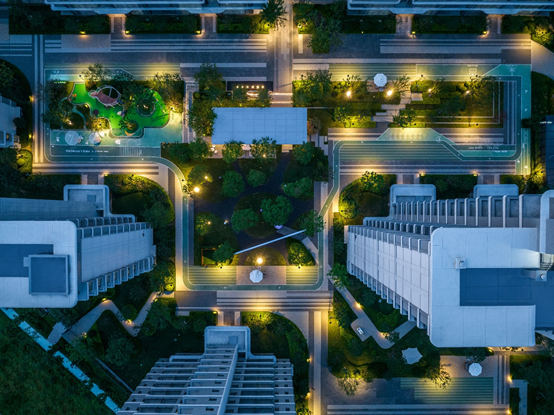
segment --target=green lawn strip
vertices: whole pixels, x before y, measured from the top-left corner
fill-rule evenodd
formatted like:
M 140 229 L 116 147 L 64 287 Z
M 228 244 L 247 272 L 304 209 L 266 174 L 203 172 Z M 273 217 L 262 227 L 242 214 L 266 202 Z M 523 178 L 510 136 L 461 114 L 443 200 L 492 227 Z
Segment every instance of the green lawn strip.
M 235 206 L 234 211 L 246 209 L 252 209 L 259 216 L 259 221 L 256 226 L 244 230 L 245 233 L 254 238 L 264 238 L 273 235 L 276 231 L 275 227 L 264 221 L 262 212 L 260 211 L 263 200 L 267 199 L 276 200 L 277 195 L 266 193 L 255 193 L 239 200 Z
M 396 183 L 396 175 L 381 175 L 385 178 L 386 187 L 384 191 L 381 195 L 370 192 L 364 191 L 361 186 L 361 179 L 356 180 L 343 189 L 339 198 L 339 212 L 344 219 L 344 225 L 362 225 L 364 217 L 376 217 L 387 216 L 389 212 L 389 194 L 388 190 L 390 186 Z M 354 200 L 354 204 L 346 203 L 344 198 L 345 188 L 347 192 L 351 187 Z
M 393 305 L 380 298 L 377 294 L 354 277 L 350 276 L 350 282 L 351 284 L 348 289 L 352 295 L 361 306 L 364 311 L 380 332 L 390 332 L 408 320 L 407 316 L 401 314 L 399 310 L 394 308 Z
M 34 5 L 25 4 L 10 7 L 9 22 L 9 30 L 10 34 L 75 34 L 110 34 L 110 21 L 109 16 L 105 15 L 85 16 L 63 15 L 58 11 L 53 11 L 50 6 Z
M 228 14 L 220 14 L 217 19 L 217 32 L 224 34 L 269 34 L 269 28 L 268 24 L 264 22 L 260 14 L 252 15 Z
M 131 34 L 156 34 L 160 33 L 171 34 L 199 34 L 201 30 L 201 20 L 200 15 L 193 14 L 177 15 L 137 15 L 133 13 L 126 15 L 125 29 Z
M 391 14 L 385 15 L 363 16 L 364 15 L 354 16 L 348 15 L 346 10 L 341 20 L 342 24 L 342 33 L 347 34 L 394 34 L 396 31 L 396 16 Z M 298 24 L 298 34 L 313 34 L 314 28 L 314 23 L 308 15 L 315 10 L 325 17 L 329 17 L 332 13 L 332 5 L 311 4 L 305 3 L 295 3 L 293 6 L 294 18 L 294 22 L 306 21 L 307 24 Z
M 542 16 L 504 15 L 502 19 L 502 33 L 509 34 L 530 34 L 532 40 L 546 47 L 551 50 L 554 50 L 554 33 L 552 26 L 554 23 L 554 15 L 550 14 L 550 17 Z
M 449 16 L 427 15 L 414 15 L 412 21 L 412 31 L 416 34 L 458 34 L 462 33 L 483 34 L 487 29 L 487 17 L 484 13 L 479 15 L 467 16 Z
M 204 248 L 215 248 L 227 241 L 238 251 L 239 247 L 237 240 L 230 223 L 230 218 L 222 218 L 212 213 L 201 212 L 195 214 L 194 250 L 194 265 L 202 265 L 202 255 L 201 250 Z M 223 224 L 225 220 L 228 220 L 227 224 Z
M 252 351 L 254 354 L 269 353 L 273 354 L 278 358 L 289 358 L 294 368 L 293 381 L 296 401 L 304 400 L 309 390 L 309 365 L 308 361 L 309 355 L 308 346 L 305 338 L 299 328 L 292 322 L 284 317 L 268 312 L 243 312 L 241 314 L 241 320 L 242 324 L 251 327 L 251 339 Z
M 244 264 L 246 266 L 258 266 L 257 259 L 262 257 L 263 261 L 263 266 L 281 266 L 288 265 L 287 262 L 280 252 L 273 248 L 267 247 L 269 246 L 265 246 L 253 250 L 249 252 Z
M 437 199 L 441 200 L 444 199 L 467 198 L 471 193 L 478 180 L 477 175 L 429 175 L 425 174 L 420 176 L 420 184 L 434 184 L 436 187 Z
M 118 113 L 123 110 L 122 105 L 118 104 L 111 107 L 106 107 L 98 100 L 90 96 L 84 83 L 75 83 L 74 87 L 70 95 L 70 101 L 75 105 L 86 105 L 92 115 L 95 110 L 98 110 L 98 117 L 107 119 L 109 123 L 113 135 L 119 137 L 130 137 L 120 128 L 119 123 L 122 118 Z M 163 100 L 158 92 L 154 90 L 155 110 L 152 115 L 146 117 L 138 114 L 138 113 L 133 116 L 134 121 L 138 123 L 138 129 L 133 136 L 142 134 L 143 128 L 163 128 L 169 122 L 170 114 Z
M 350 327 L 351 322 L 357 318 L 341 295 L 335 292 L 333 299 L 333 312 L 330 316 L 328 336 L 329 341 L 328 354 L 328 363 L 334 376 L 339 377 L 352 377 L 363 379 L 402 377 L 423 377 L 429 368 L 438 366 L 440 359 L 438 349 L 431 344 L 424 330 L 414 329 L 401 339 L 392 348 L 385 350 L 379 347 L 373 338 L 369 338 L 365 342 L 361 342 L 359 338 Z M 412 365 L 402 364 L 401 351 L 410 347 L 416 347 L 423 356 L 420 361 Z
M 0 64 L 3 64 L 13 72 L 13 83 L 10 85 L 4 83 L 0 83 L 0 95 L 13 101 L 22 109 L 22 117 L 26 123 L 26 127 L 22 128 L 16 128 L 16 133 L 19 137 L 21 147 L 31 149 L 31 144 L 29 140 L 29 137 L 32 131 L 33 122 L 32 113 L 32 106 L 30 98 L 33 94 L 31 87 L 27 78 L 19 68 L 7 61 L 0 59 Z
M 101 401 L 92 394 L 87 386 L 76 378 L 63 367 L 61 360 L 53 357 L 51 353 L 45 351 L 3 313 L 0 313 L 0 354 L 2 363 L 0 397 L 0 405 L 3 414 L 49 414 L 53 415 L 72 414 L 94 415 L 113 414 Z

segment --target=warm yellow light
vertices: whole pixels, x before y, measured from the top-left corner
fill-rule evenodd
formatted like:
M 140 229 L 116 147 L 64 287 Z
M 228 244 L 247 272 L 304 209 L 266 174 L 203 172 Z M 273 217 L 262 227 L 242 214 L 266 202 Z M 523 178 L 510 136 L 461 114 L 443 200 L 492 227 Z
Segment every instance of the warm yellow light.
M 470 93 L 469 89 L 467 92 L 466 90 L 466 95 Z
M 208 176 L 204 176 L 205 180 L 209 179 L 208 178 Z
M 417 32 L 413 31 L 412 30 L 412 34 L 415 34 Z
M 487 35 L 487 33 L 489 32 L 485 31 L 484 30 L 483 35 Z
M 201 31 L 199 30 L 196 31 L 197 34 L 201 34 Z
M 126 29 L 125 34 L 129 34 L 129 31 L 127 30 Z
M 82 35 L 85 35 L 87 33 L 83 31 L 80 31 L 81 36 Z
M 349 99 L 351 96 L 351 92 L 349 89 L 346 93 L 346 95 Z
M 213 314 L 217 314 L 217 311 L 213 311 Z
M 208 221 L 208 225 L 211 225 L 211 221 Z
M 103 298 L 102 301 L 106 301 L 107 299 L 108 298 Z
M 307 360 L 308 364 L 311 360 L 309 357 Z
M 356 305 L 358 308 L 361 308 L 361 304 L 357 302 Z
M 387 96 L 390 96 L 394 93 L 392 92 L 394 91 L 390 90 L 388 91 L 387 92 Z
M 429 87 L 428 92 L 431 93 L 432 91 L 431 87 L 430 89 Z
M 195 193 L 196 193 L 200 192 L 200 188 L 198 187 L 194 187 L 194 189 L 193 189 Z
M 310 396 L 310 392 L 308 392 L 306 396 L 308 399 Z
M 257 258 L 257 262 L 260 266 L 263 262 L 263 258 L 259 257 Z

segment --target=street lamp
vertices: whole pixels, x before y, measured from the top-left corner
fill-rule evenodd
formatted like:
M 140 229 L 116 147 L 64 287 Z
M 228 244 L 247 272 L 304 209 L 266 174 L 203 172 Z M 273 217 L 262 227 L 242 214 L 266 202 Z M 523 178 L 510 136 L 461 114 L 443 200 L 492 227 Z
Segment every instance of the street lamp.
M 200 192 L 200 188 L 198 187 L 194 187 L 194 189 L 193 189 L 195 193 L 196 193 Z
M 263 259 L 262 257 L 258 257 L 257 260 L 257 264 L 260 265 L 263 263 Z
M 347 98 L 351 98 L 351 92 L 349 89 L 346 93 Z
M 388 90 L 387 92 L 387 96 L 389 96 L 389 97 L 393 94 L 393 90 Z

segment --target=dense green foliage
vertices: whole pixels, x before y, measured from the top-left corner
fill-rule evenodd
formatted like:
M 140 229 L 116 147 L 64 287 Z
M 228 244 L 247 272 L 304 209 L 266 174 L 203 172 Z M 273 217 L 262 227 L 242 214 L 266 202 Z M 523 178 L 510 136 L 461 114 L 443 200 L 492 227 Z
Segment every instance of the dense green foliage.
M 237 159 L 243 155 L 242 145 L 245 143 L 235 140 L 231 140 L 224 143 L 224 146 L 222 152 L 223 160 L 230 164 L 237 160 Z
M 269 0 L 262 5 L 261 13 L 262 21 L 266 23 L 268 27 L 278 29 L 285 26 L 287 19 L 285 16 L 287 12 L 287 8 L 284 4 L 284 0 Z
M 223 195 L 230 197 L 236 197 L 245 190 L 245 184 L 241 174 L 233 170 L 227 170 L 223 176 L 223 184 L 221 190 Z
M 289 320 L 281 316 L 268 312 L 241 312 L 241 318 L 242 324 L 250 327 L 252 332 L 252 353 L 272 353 L 278 358 L 289 358 L 294 367 L 294 375 L 293 379 L 295 395 L 296 400 L 304 400 L 309 390 L 309 366 L 308 362 L 309 354 L 308 348 L 306 340 L 297 326 Z
M 293 148 L 293 156 L 296 161 L 303 165 L 308 165 L 312 159 L 314 155 L 314 144 L 310 142 L 305 142 L 301 145 L 295 145 Z
M 342 191 L 339 198 L 339 212 L 342 217 L 348 221 L 344 224 L 361 224 L 364 217 L 385 216 L 388 214 L 388 210 L 389 190 L 391 185 L 395 183 L 396 179 L 396 175 L 379 175 L 385 182 L 384 187 L 380 184 L 375 190 L 379 190 L 379 194 L 364 189 L 368 189 L 362 183 L 362 178 L 356 180 L 345 187 Z M 374 182 L 369 182 L 370 185 Z M 369 177 L 371 180 L 371 173 Z
M 130 34 L 137 34 L 141 33 L 150 34 L 162 33 L 173 34 L 191 34 L 200 33 L 201 27 L 201 20 L 199 15 L 193 14 L 165 15 L 140 15 L 131 13 L 126 15 L 125 28 Z
M 247 182 L 253 187 L 257 187 L 263 185 L 267 180 L 267 178 L 264 172 L 260 170 L 251 169 L 248 174 L 247 178 Z
M 260 14 L 251 15 L 231 14 L 219 14 L 217 20 L 217 32 L 224 34 L 269 34 L 269 27 L 263 20 Z
M 289 216 L 293 209 L 292 204 L 286 197 L 282 196 L 278 196 L 275 200 L 270 199 L 266 199 L 262 201 L 261 207 L 263 216 L 266 222 L 274 226 L 284 225 L 287 221 Z
M 202 249 L 215 249 L 221 246 L 227 242 L 231 245 L 233 252 L 238 251 L 239 246 L 230 223 L 225 224 L 223 219 L 214 214 L 208 213 L 200 213 L 195 215 L 194 246 L 194 265 L 202 265 Z
M 477 183 L 478 177 L 473 175 L 422 175 L 420 178 L 420 184 L 434 184 L 436 187 L 437 195 L 437 199 L 441 200 L 443 199 L 466 198 L 472 193 L 474 187 Z
M 309 199 L 313 198 L 314 192 L 314 185 L 312 180 L 308 177 L 304 177 L 294 182 L 286 183 L 282 184 L 282 188 L 286 196 L 291 197 L 302 199 Z
M 63 15 L 60 12 L 54 11 L 48 6 L 30 4 L 21 0 L 10 0 L 9 27 L 10 34 L 108 34 L 110 31 L 110 21 L 108 15 L 81 16 Z
M 263 214 L 263 210 L 262 205 L 265 200 L 275 200 L 276 196 L 268 193 L 255 193 L 240 199 L 235 206 L 234 211 L 237 211 L 246 209 L 250 209 L 258 215 L 258 222 L 256 226 L 250 228 L 244 229 L 245 233 L 254 238 L 265 238 L 275 233 L 276 231 L 272 223 L 268 222 Z
M 16 133 L 19 137 L 22 148 L 26 148 L 30 144 L 29 139 L 32 129 L 33 120 L 32 109 L 30 98 L 33 94 L 29 81 L 22 71 L 14 65 L 4 60 L 0 59 L 0 95 L 13 101 L 22 109 L 22 115 L 14 120 L 16 128 Z
M 311 266 L 315 265 L 314 259 L 312 255 L 308 249 L 300 242 L 291 238 L 286 239 L 287 244 L 288 262 L 293 265 L 298 266 Z
M 230 241 L 226 241 L 216 249 L 213 255 L 214 261 L 219 264 L 227 263 L 229 261 L 233 259 L 234 254 L 235 250 L 229 242 Z
M 518 15 L 505 15 L 502 19 L 502 33 L 511 34 L 530 34 L 532 40 L 552 50 L 554 49 L 554 30 L 551 28 L 554 23 L 554 13 L 550 13 L 550 17 L 544 16 Z
M 55 415 L 76 414 L 91 415 L 108 414 L 112 413 L 101 401 L 92 394 L 86 384 L 78 380 L 64 368 L 60 358 L 53 357 L 52 353 L 46 352 L 3 313 L 0 313 L 0 363 L 2 368 L 0 378 L 0 406 L 3 415 L 15 415 L 23 413 L 34 414 L 42 413 Z
M 277 157 L 277 146 L 276 141 L 268 137 L 263 137 L 261 138 L 252 140 L 251 149 L 251 153 L 255 160 L 261 163 L 272 163 Z
M 248 208 L 249 209 L 238 210 L 234 212 L 231 218 L 231 222 L 233 230 L 238 233 L 243 230 L 256 226 L 259 220 L 258 215 L 252 209 Z

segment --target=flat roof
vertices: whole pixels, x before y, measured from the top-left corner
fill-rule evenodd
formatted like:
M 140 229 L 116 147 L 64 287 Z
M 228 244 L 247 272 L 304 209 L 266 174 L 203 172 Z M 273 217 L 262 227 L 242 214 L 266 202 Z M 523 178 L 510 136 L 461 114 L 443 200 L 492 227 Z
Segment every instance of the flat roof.
M 212 144 L 222 144 L 233 139 L 248 144 L 252 144 L 252 140 L 268 136 L 279 144 L 301 144 L 307 140 L 307 108 L 214 108 L 217 117 L 214 123 L 212 138 Z
M 67 295 L 68 291 L 68 255 L 31 255 L 29 263 L 29 292 L 31 295 L 50 294 L 54 294 Z
M 0 244 L 0 278 L 24 278 L 28 277 L 28 268 L 24 263 L 24 259 L 31 255 L 46 254 L 52 254 L 54 248 L 52 244 Z

